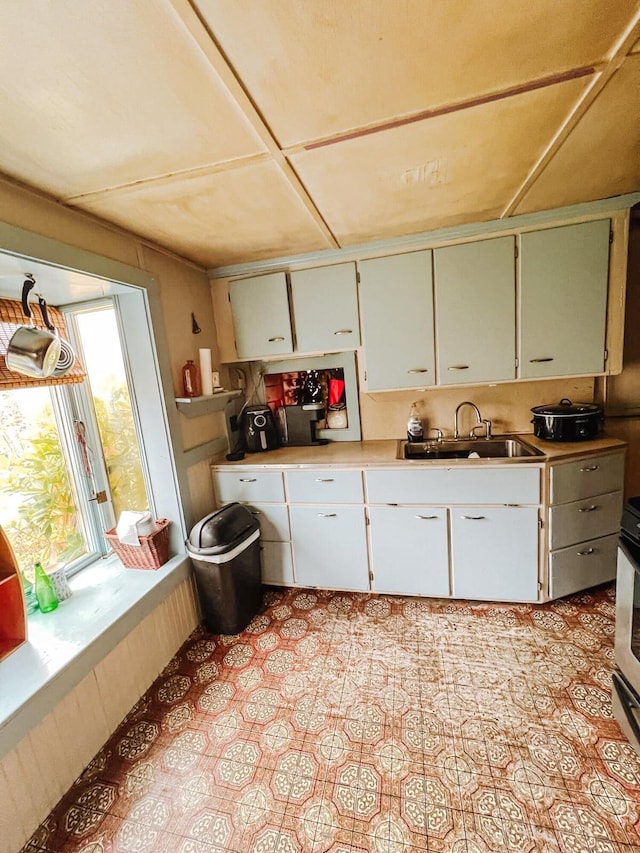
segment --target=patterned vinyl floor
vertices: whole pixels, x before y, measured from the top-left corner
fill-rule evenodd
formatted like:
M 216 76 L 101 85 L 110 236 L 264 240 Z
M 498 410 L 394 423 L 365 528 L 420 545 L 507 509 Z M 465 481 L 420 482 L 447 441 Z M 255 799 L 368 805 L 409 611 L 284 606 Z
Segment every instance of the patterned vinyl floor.
M 614 588 L 608 587 L 543 606 L 485 604 L 297 590 L 267 591 L 264 609 L 241 635 L 217 637 L 200 630 L 191 637 L 24 848 L 24 853 L 297 853 L 419 853 L 480 853 L 521 851 L 525 853 L 629 853 L 640 850 L 640 762 L 611 715 L 610 676 L 613 660 Z

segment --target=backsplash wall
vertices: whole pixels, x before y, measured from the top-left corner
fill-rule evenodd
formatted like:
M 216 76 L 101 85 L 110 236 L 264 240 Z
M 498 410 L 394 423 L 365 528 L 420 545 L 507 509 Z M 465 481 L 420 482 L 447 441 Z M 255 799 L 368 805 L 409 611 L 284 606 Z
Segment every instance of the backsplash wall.
M 386 392 L 382 393 L 360 393 L 360 410 L 363 440 L 406 438 L 406 425 L 412 401 L 418 401 L 425 430 L 438 427 L 448 436 L 452 435 L 455 409 L 461 401 L 472 401 L 479 407 L 482 417 L 491 420 L 494 434 L 517 432 L 532 432 L 530 409 L 534 406 L 559 402 L 563 397 L 582 402 L 592 402 L 594 394 L 594 379 L 589 377 L 527 382 L 517 382 L 494 385 Z M 468 433 L 474 422 L 474 414 L 469 408 L 461 412 L 461 433 Z

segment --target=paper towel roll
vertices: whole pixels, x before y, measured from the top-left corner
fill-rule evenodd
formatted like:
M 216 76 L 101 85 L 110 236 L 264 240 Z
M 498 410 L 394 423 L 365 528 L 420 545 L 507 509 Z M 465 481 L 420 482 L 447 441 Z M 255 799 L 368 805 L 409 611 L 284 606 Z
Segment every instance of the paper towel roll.
M 205 395 L 213 395 L 212 373 L 211 350 L 206 348 L 200 348 L 199 352 L 200 370 L 202 386 L 202 394 Z

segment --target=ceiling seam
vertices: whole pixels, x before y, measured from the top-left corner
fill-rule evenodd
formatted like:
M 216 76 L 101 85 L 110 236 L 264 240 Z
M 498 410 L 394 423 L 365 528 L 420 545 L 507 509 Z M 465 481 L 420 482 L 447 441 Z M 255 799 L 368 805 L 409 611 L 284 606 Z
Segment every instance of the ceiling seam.
M 575 68 L 563 73 L 553 75 L 496 92 L 436 108 L 423 111 L 393 120 L 364 127 L 345 133 L 301 145 L 296 146 L 296 150 L 304 150 L 308 151 L 396 128 L 498 101 L 572 80 L 592 75 L 597 72 L 597 65 L 592 65 Z
M 564 144 L 572 132 L 597 99 L 600 94 L 615 75 L 633 48 L 640 34 L 640 12 L 637 12 L 625 31 L 611 51 L 606 63 L 596 77 L 577 101 L 573 109 L 564 120 L 537 161 L 531 169 L 518 190 L 506 206 L 500 218 L 512 216 L 528 193 Z
M 285 179 L 332 248 L 339 248 L 338 240 L 313 200 L 290 166 L 275 136 L 250 96 L 237 73 L 205 21 L 190 0 L 169 0 L 170 4 L 181 22 L 211 66 L 216 75 L 248 122 L 267 149 Z

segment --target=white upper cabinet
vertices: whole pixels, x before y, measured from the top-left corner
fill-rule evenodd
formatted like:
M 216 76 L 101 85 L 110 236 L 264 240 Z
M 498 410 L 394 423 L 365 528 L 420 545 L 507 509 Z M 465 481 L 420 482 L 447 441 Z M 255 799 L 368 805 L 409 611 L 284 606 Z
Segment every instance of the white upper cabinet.
M 293 353 L 293 347 L 286 278 L 284 271 L 266 275 L 229 282 L 229 291 L 234 323 L 237 355 L 241 359 Z
M 436 380 L 434 348 L 432 250 L 416 252 L 362 261 L 357 265 L 360 275 L 359 296 L 366 369 L 366 387 L 368 391 L 433 386 Z
M 515 237 L 510 236 L 441 248 L 434 251 L 435 310 L 438 365 L 438 384 L 446 385 L 515 379 L 515 292 Z
M 357 348 L 360 343 L 356 275 L 355 263 L 345 263 L 324 267 L 291 272 L 291 295 L 296 337 L 296 349 L 301 352 L 331 351 Z
M 594 375 L 604 372 L 610 223 L 607 219 L 525 233 L 520 238 L 519 268 L 520 278 L 519 337 L 520 377 L 525 378 L 570 375 Z

